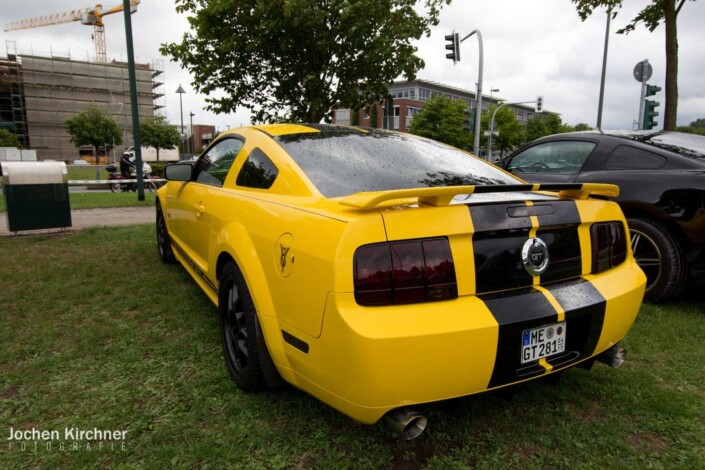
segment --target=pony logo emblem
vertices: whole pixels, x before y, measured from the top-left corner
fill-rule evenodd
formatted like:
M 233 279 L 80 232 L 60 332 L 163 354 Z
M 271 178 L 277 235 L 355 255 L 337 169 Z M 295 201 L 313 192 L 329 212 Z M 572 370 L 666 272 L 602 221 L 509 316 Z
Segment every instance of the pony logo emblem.
M 290 247 L 287 247 L 281 244 L 280 245 L 280 253 L 281 251 L 280 259 L 280 263 L 282 271 L 284 274 L 284 270 L 287 264 L 287 256 L 290 250 Z

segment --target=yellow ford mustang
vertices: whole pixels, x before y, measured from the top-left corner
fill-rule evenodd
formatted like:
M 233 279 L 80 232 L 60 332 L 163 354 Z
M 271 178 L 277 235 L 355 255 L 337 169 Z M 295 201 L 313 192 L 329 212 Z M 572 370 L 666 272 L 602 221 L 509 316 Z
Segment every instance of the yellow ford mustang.
M 618 193 L 617 186 L 590 184 L 530 185 L 471 155 L 436 142 L 404 134 L 337 126 L 284 124 L 239 128 L 220 135 L 196 162 L 172 164 L 165 169 L 168 182 L 157 194 L 157 240 L 163 261 L 178 260 L 218 307 L 225 361 L 231 377 L 240 388 L 249 392 L 285 380 L 362 423 L 372 423 L 399 408 L 472 394 L 551 374 L 575 365 L 590 366 L 596 358 L 620 361 L 624 352 L 616 346 L 633 324 L 644 293 L 645 277 L 633 259 L 624 217 L 617 205 L 605 199 Z

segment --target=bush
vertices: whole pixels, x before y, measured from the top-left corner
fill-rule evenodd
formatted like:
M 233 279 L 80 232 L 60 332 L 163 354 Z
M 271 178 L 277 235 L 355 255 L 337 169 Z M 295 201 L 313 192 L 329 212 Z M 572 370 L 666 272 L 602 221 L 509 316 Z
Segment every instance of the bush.
M 152 169 L 152 174 L 156 176 L 162 177 L 164 173 L 164 170 L 165 166 L 169 163 L 163 162 L 151 162 L 149 163 Z

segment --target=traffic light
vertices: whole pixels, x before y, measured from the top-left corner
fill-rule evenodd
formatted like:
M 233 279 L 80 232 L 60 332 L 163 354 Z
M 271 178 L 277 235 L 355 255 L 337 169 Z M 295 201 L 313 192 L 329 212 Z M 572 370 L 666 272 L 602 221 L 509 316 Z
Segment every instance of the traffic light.
M 658 92 L 662 90 L 662 88 L 658 86 L 654 85 L 648 85 L 647 83 L 646 87 L 646 91 L 645 96 L 652 96 L 656 94 Z
M 445 49 L 451 51 L 445 55 L 447 59 L 453 60 L 454 64 L 460 61 L 460 50 L 459 43 L 460 45 L 459 37 L 459 33 L 454 33 L 450 35 L 445 35 L 445 40 L 450 42 L 445 47 Z
M 470 132 L 474 132 L 475 116 L 475 112 L 471 108 L 467 108 L 463 110 L 465 115 L 463 122 L 463 128 Z
M 655 109 L 661 104 L 654 100 L 648 100 L 644 99 L 644 109 L 642 129 L 649 130 L 654 128 L 657 124 L 654 118 L 660 114 Z M 646 84 L 645 97 L 652 96 L 662 90 L 659 86 Z
M 543 96 L 538 96 L 536 101 L 535 110 L 536 113 L 540 113 L 543 112 Z
M 642 128 L 648 130 L 653 129 L 657 124 L 654 118 L 660 114 L 655 110 L 660 104 L 660 103 L 653 100 L 645 100 L 644 105 L 643 125 Z

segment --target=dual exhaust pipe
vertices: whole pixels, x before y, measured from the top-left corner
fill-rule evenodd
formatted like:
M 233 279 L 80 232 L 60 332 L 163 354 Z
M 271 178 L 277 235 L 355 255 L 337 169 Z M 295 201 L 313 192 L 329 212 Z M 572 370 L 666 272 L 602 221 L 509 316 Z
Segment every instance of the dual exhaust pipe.
M 402 436 L 404 440 L 411 440 L 421 435 L 425 430 L 428 423 L 427 418 L 420 413 L 412 409 L 406 408 L 398 408 L 388 412 L 385 416 L 385 420 L 396 432 Z M 618 368 L 626 361 L 627 350 L 616 345 L 610 348 L 599 355 L 595 359 L 614 368 Z

